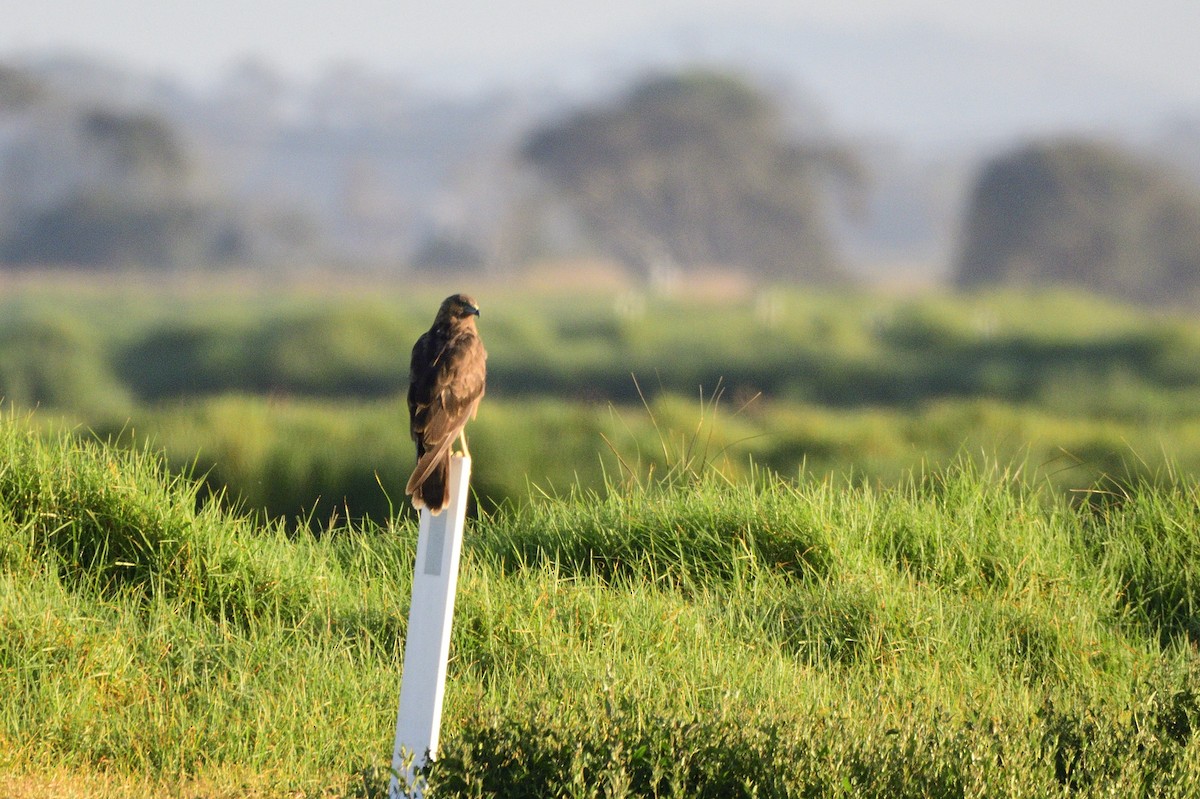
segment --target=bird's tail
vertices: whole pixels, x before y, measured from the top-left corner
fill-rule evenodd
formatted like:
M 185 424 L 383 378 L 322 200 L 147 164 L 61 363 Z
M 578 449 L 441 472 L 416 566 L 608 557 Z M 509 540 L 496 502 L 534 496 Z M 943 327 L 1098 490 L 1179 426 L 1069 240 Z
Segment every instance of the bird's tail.
M 449 504 L 449 483 L 450 447 L 445 447 L 425 454 L 418 462 L 406 486 L 406 493 L 412 496 L 413 505 L 417 508 L 426 507 L 432 514 L 437 515 Z

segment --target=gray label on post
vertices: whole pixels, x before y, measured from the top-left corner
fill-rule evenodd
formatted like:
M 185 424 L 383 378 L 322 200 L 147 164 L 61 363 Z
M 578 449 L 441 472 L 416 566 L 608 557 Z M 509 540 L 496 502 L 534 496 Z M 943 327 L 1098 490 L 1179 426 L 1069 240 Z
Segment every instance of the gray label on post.
M 428 537 L 424 570 L 425 575 L 437 576 L 441 574 L 446 534 L 445 515 L 432 519 L 428 533 Z

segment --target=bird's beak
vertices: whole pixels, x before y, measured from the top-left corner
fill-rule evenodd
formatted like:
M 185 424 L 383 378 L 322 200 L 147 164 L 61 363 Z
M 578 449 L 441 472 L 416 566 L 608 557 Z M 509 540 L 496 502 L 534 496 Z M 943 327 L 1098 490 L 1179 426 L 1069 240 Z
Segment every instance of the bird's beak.
M 469 315 L 480 316 L 480 311 L 478 307 L 467 305 L 464 310 Z

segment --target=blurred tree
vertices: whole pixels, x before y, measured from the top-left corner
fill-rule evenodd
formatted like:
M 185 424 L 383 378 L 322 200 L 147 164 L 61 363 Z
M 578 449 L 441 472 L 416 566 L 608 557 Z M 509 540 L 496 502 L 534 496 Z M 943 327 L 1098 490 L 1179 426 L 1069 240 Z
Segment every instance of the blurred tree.
M 156 267 L 195 266 L 229 259 L 241 253 L 241 234 L 235 223 L 218 213 L 185 199 L 175 198 L 163 203 L 148 202 L 146 198 L 124 196 L 105 191 L 98 191 L 72 197 L 32 217 L 0 243 L 0 261 L 16 264 L 99 266 L 134 265 Z
M 956 279 L 961 286 L 992 284 L 1068 284 L 1119 297 L 1147 302 L 1200 300 L 1200 192 L 1163 170 L 1115 147 L 1085 140 L 1064 139 L 1028 145 L 992 161 L 982 170 L 969 203 Z
M 830 176 L 855 176 L 855 163 L 846 154 L 793 142 L 779 112 L 767 96 L 737 78 L 713 72 L 699 71 L 645 80 L 614 105 L 578 112 L 532 133 L 521 151 L 574 213 L 596 249 L 646 271 L 661 263 L 686 268 L 704 264 L 733 265 L 770 277 L 832 281 L 841 278 L 830 244 L 824 181 Z
M 127 418 L 130 400 L 129 392 L 107 366 L 100 338 L 87 322 L 66 311 L 59 313 L 36 313 L 5 318 L 0 324 L 0 395 L 4 402 L 27 408 L 45 407 L 104 417 Z
M 420 243 L 412 259 L 412 266 L 419 271 L 443 274 L 477 272 L 481 271 L 485 265 L 485 257 L 477 245 L 464 236 L 453 233 L 440 231 L 428 234 Z
M 93 150 L 95 159 L 105 161 L 100 166 L 106 174 L 107 185 L 147 193 L 168 190 L 173 183 L 187 179 L 190 165 L 176 134 L 163 119 L 146 113 L 121 113 L 105 109 L 96 109 L 85 113 L 79 123 L 84 139 Z
M 194 265 L 243 257 L 247 235 L 233 213 L 206 194 L 186 147 L 173 127 L 160 117 L 142 112 L 82 106 L 48 89 L 18 69 L 0 68 L 0 117 L 9 119 L 0 151 L 0 262 L 12 264 L 107 266 L 135 264 L 154 267 Z
M 38 81 L 24 71 L 7 65 L 0 64 L 0 115 L 23 109 L 36 102 L 43 96 L 43 89 Z

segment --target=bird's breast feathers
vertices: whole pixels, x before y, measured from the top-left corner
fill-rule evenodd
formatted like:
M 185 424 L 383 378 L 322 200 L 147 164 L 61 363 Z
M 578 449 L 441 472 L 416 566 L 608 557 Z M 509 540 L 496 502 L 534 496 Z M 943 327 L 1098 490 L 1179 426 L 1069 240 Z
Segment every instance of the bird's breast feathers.
M 478 337 L 472 334 L 465 334 L 449 339 L 433 359 L 429 401 L 451 411 L 478 401 L 485 389 L 486 353 Z

